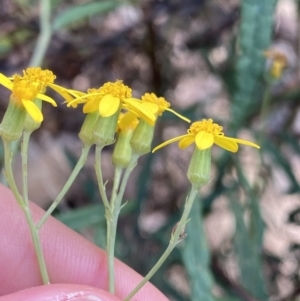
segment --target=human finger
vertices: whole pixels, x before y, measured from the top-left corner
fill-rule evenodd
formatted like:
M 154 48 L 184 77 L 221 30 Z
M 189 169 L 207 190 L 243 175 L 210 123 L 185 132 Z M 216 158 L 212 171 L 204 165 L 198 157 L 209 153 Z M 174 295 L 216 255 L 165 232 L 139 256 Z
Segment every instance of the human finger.
M 102 289 L 107 290 L 108 284 L 108 279 L 106 257 L 106 253 L 101 249 L 96 246 L 52 217 L 50 217 L 42 228 L 40 234 L 43 251 L 51 283 L 68 283 L 89 285 Z M 1 269 L 0 278 L 0 295 L 4 295 L 35 286 L 41 285 L 41 280 L 33 246 L 27 224 L 23 213 L 16 202 L 10 190 L 0 185 L 0 235 L 1 239 L 0 250 L 0 265 Z M 142 278 L 137 273 L 120 261 L 116 260 L 115 265 L 116 290 L 115 295 L 122 299 L 131 291 Z M 137 301 L 149 301 L 151 300 L 164 301 L 169 300 L 151 284 L 147 283 L 137 294 L 133 299 Z M 34 219 L 37 220 L 43 215 L 44 211 L 36 205 L 31 202 L 30 206 Z
M 0 297 L 0 301 L 48 301 L 50 300 L 63 301 L 120 301 L 120 299 L 106 291 L 96 288 L 88 286 L 81 285 L 67 284 L 52 284 L 50 285 L 45 285 L 31 288 L 23 290 L 7 295 Z

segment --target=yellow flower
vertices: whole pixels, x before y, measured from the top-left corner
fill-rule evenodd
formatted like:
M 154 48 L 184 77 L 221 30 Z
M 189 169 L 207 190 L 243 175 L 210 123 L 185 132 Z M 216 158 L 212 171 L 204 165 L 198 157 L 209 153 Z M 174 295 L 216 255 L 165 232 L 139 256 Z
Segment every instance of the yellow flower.
M 150 126 L 141 120 L 133 134 L 131 141 L 131 146 L 135 154 L 142 155 L 147 153 L 151 151 L 151 146 L 154 134 L 154 126 L 150 125 Z M 170 107 L 170 103 L 166 101 L 163 97 L 158 97 L 153 93 L 146 93 L 142 96 L 141 101 L 142 105 L 154 114 L 156 117 L 161 116 L 164 111 L 169 111 L 184 120 L 190 123 L 190 120 L 177 113 L 173 110 L 168 107 Z
M 23 78 L 36 83 L 39 85 L 39 92 L 43 94 L 45 93 L 47 87 L 49 87 L 53 90 L 59 94 L 68 102 L 70 102 L 76 98 L 82 96 L 84 93 L 70 89 L 67 89 L 61 86 L 57 85 L 53 83 L 56 78 L 52 71 L 48 70 L 43 70 L 39 67 L 30 67 L 23 71 Z
M 179 114 L 175 111 L 171 109 L 170 108 L 170 103 L 166 101 L 166 99 L 162 97 L 158 97 L 153 93 L 145 93 L 142 97 L 142 104 L 155 114 L 157 115 L 155 116 L 161 116 L 164 111 L 168 111 L 174 114 L 180 118 L 190 123 L 191 121 L 185 117 Z M 153 104 L 157 105 L 157 107 L 153 106 Z
M 264 56 L 268 59 L 271 60 L 270 74 L 276 79 L 280 78 L 281 77 L 284 70 L 287 66 L 288 62 L 286 55 L 278 51 L 274 50 L 268 50 L 264 52 Z
M 55 101 L 51 98 L 41 93 L 40 92 L 41 84 L 36 81 L 32 81 L 26 77 L 23 77 L 19 75 L 15 75 L 13 78 L 9 78 L 4 75 L 0 73 L 0 84 L 12 91 L 11 97 L 10 99 L 16 106 L 20 107 L 24 107 L 27 112 L 36 122 L 40 122 L 43 120 L 43 116 L 39 108 L 33 102 L 36 98 L 50 103 L 54 106 L 57 106 Z
M 25 69 L 27 70 L 23 70 L 23 74 L 22 79 L 23 79 L 36 84 L 39 91 L 39 92 L 44 93 L 47 87 L 53 83 L 56 77 L 50 70 L 43 70 L 39 67 L 32 67 L 30 68 Z M 19 75 L 15 75 L 11 78 L 14 78 Z
M 203 119 L 202 121 L 194 122 L 190 127 L 187 132 L 187 134 L 176 137 L 165 142 L 154 148 L 152 152 L 154 152 L 159 149 L 167 145 L 176 141 L 179 141 L 179 147 L 183 149 L 189 146 L 194 142 L 199 150 L 204 150 L 210 148 L 214 144 L 228 151 L 235 153 L 238 149 L 238 144 L 242 144 L 254 147 L 259 149 L 260 147 L 256 144 L 249 141 L 225 136 L 223 132 L 223 128 L 217 124 L 213 123 L 213 119 Z
M 113 83 L 108 82 L 98 89 L 89 89 L 87 94 L 81 96 L 69 102 L 67 106 L 72 106 L 81 103 L 85 103 L 83 107 L 83 113 L 90 113 L 94 112 L 98 110 L 100 116 L 105 117 L 109 117 L 114 114 L 121 108 L 134 112 L 138 116 L 143 119 L 150 124 L 154 125 L 156 119 L 153 113 L 149 109 L 142 106 L 140 102 L 136 99 L 132 98 L 132 90 L 128 86 L 124 85 L 122 81 L 119 80 Z
M 69 89 L 67 89 L 53 83 L 56 77 L 50 70 L 43 70 L 39 67 L 30 67 L 23 71 L 23 75 L 16 74 L 11 77 L 7 77 L 0 73 L 0 82 L 3 86 L 12 91 L 12 95 L 11 99 L 16 105 L 24 107 L 29 115 L 37 122 L 42 122 L 43 116 L 40 110 L 34 103 L 34 99 L 39 99 L 50 103 L 54 106 L 57 106 L 56 102 L 51 98 L 45 95 L 46 88 L 49 87 L 55 91 L 63 97 L 66 101 L 71 102 L 75 98 L 80 97 L 83 93 Z
M 118 119 L 117 130 L 115 131 L 120 132 L 133 131 L 137 126 L 139 122 L 138 117 L 134 114 L 131 112 L 127 112 L 125 113 L 121 113 Z

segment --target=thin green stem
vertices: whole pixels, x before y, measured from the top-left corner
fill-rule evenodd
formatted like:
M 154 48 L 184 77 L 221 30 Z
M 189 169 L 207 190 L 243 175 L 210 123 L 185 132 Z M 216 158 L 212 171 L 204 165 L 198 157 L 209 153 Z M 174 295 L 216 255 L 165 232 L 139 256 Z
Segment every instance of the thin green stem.
M 21 208 L 24 208 L 25 205 L 21 195 L 20 194 L 16 185 L 14 178 L 11 164 L 12 160 L 11 143 L 11 142 L 4 140 L 3 139 L 4 151 L 4 158 L 5 172 L 5 176 L 9 185 L 9 186 L 13 193 L 18 203 Z
M 124 192 L 128 182 L 129 177 L 132 171 L 136 165 L 137 160 L 139 156 L 134 154 L 133 154 L 130 162 L 125 172 L 120 185 L 121 176 L 123 169 L 117 166 L 115 170 L 114 182 L 110 204 L 109 208 L 106 210 L 107 226 L 107 247 L 109 283 L 109 291 L 113 294 L 115 289 L 114 270 L 114 259 L 116 235 L 118 219 L 121 208 Z
M 22 198 L 17 188 L 13 174 L 11 163 L 12 163 L 11 142 L 3 140 L 4 145 L 5 167 L 5 174 L 9 185 L 19 205 L 23 211 L 25 215 L 30 231 L 34 246 L 42 279 L 44 284 L 48 284 L 50 283 L 44 258 L 38 233 L 38 229 L 35 227 L 34 223 L 29 207 Z
M 188 218 L 194 201 L 199 189 L 199 186 L 192 185 L 192 187 L 188 197 L 185 204 L 183 213 L 172 234 L 167 248 L 157 262 L 149 272 L 143 279 L 131 292 L 123 301 L 129 301 L 150 279 L 157 271 L 162 265 L 167 258 L 176 246 L 184 236 L 184 232 L 186 223 L 188 222 Z
M 36 227 L 33 220 L 29 207 L 25 206 L 23 209 L 31 234 L 38 262 L 39 267 L 43 282 L 43 284 L 50 284 L 50 282 L 45 262 L 44 258 L 41 244 L 39 235 L 39 231 Z
M 123 169 L 116 166 L 112 192 L 112 196 L 111 196 L 109 212 L 106 213 L 107 223 L 107 256 L 108 264 L 109 286 L 109 292 L 113 294 L 115 290 L 114 263 L 114 255 L 116 235 L 117 225 L 119 213 L 120 212 L 121 202 L 117 196 Z
M 36 227 L 38 228 L 36 229 L 40 229 L 47 219 L 52 213 L 58 205 L 65 195 L 73 183 L 80 171 L 82 169 L 86 162 L 91 145 L 83 145 L 81 155 L 69 178 L 65 184 L 61 191 L 55 200 L 52 204 L 38 223 Z
M 38 37 L 37 43 L 33 52 L 33 54 L 29 63 L 29 66 L 39 66 L 41 65 L 44 58 L 51 39 L 52 32 L 50 18 L 51 20 L 51 1 L 49 0 L 40 0 L 40 14 L 39 18 L 40 22 L 40 33 Z
M 137 163 L 137 161 L 139 157 L 140 156 L 136 154 L 132 154 L 131 160 L 125 172 L 121 183 L 120 188 L 118 195 L 118 201 L 116 202 L 122 202 L 123 197 L 124 195 L 125 189 L 126 187 L 130 176 Z
M 103 179 L 101 167 L 101 156 L 102 150 L 104 146 L 98 145 L 96 145 L 95 158 L 95 169 L 98 185 L 100 193 L 102 199 L 106 210 L 110 207 L 108 199 L 106 193 L 105 185 L 103 181 Z
M 31 132 L 25 131 L 23 133 L 23 138 L 21 150 L 22 162 L 22 170 L 23 190 L 23 199 L 26 206 L 28 207 L 28 152 L 29 142 L 31 134 Z
M 10 145 L 11 155 L 12 156 L 17 153 L 19 152 L 20 140 L 16 140 L 18 141 L 12 141 Z M 1 183 L 6 186 L 8 187 L 9 185 L 6 178 L 5 174 L 3 174 L 5 173 L 1 174 L 1 178 L 0 183 Z

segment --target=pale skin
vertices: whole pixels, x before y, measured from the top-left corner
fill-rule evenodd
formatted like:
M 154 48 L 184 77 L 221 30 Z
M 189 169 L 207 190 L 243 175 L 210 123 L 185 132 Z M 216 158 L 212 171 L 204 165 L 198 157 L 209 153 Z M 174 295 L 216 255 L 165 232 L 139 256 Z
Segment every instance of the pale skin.
M 120 301 L 129 293 L 142 278 L 130 268 L 118 260 L 115 261 L 116 292 L 114 296 L 107 292 L 108 285 L 107 280 L 106 256 L 104 251 L 85 239 L 50 216 L 40 233 L 51 285 L 42 286 L 34 251 L 26 222 L 22 212 L 9 189 L 0 185 L 0 301 L 47 301 L 51 300 L 60 301 L 82 301 L 86 300 L 99 301 Z M 152 285 L 148 283 L 142 290 L 133 297 L 131 301 L 168 301 L 168 299 Z M 36 205 L 31 203 L 31 209 L 35 218 L 39 219 L 44 211 Z

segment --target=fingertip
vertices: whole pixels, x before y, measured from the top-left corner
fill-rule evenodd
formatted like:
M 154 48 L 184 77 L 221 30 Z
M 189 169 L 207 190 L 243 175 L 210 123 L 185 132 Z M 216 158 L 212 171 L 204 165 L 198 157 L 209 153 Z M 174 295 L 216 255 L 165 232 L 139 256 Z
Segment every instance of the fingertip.
M 23 290 L 1 297 L 0 296 L 0 301 L 47 301 L 51 300 L 60 301 L 120 301 L 120 299 L 106 291 L 100 289 L 88 286 L 81 285 L 67 284 L 50 284 L 52 285 L 47 285 L 35 287 Z

